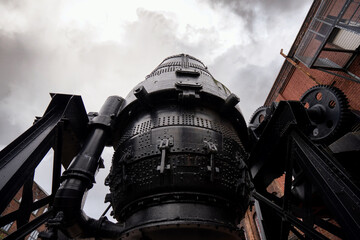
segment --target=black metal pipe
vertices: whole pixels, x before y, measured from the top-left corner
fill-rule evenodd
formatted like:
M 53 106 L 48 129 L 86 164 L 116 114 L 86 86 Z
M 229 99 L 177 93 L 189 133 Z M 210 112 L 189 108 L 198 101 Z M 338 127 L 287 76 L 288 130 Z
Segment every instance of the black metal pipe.
M 153 106 L 151 99 L 148 92 L 147 91 L 143 85 L 141 85 L 133 91 L 134 94 L 137 99 L 145 106 L 149 108 L 152 108 Z
M 116 118 L 124 100 L 116 96 L 111 96 L 106 100 L 99 113 L 90 123 L 90 132 L 84 145 L 81 151 L 74 159 L 70 167 L 64 173 L 62 177 L 62 183 L 55 196 L 54 204 L 54 208 L 57 213 L 56 219 L 61 222 L 60 229 L 68 236 L 72 238 L 83 237 L 115 237 L 119 236 L 124 228 L 109 221 L 104 216 L 98 220 L 90 218 L 81 210 L 82 206 L 82 202 L 85 192 L 91 188 L 94 181 L 95 174 L 102 163 L 100 156 L 107 142 L 111 137 L 112 128 L 115 124 Z
M 91 131 L 91 132 L 86 141 L 80 153 L 76 156 L 68 170 L 65 171 L 62 176 L 62 179 L 73 178 L 73 177 L 83 179 L 87 184 L 88 189 L 90 189 L 95 181 L 94 177 L 98 169 L 99 165 L 101 161 L 100 157 L 105 145 L 108 138 L 108 135 L 106 130 L 96 127 Z

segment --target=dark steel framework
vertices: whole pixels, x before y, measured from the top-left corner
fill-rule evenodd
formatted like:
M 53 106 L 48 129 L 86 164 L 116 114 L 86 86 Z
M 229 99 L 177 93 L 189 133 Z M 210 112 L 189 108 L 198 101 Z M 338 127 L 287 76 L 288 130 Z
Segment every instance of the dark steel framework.
M 360 194 L 357 182 L 339 162 L 330 152 L 324 144 L 316 144 L 308 138 L 311 124 L 307 116 L 306 110 L 300 102 L 286 101 L 280 103 L 276 109 L 260 127 L 261 135 L 250 156 L 249 163 L 256 191 L 252 196 L 258 200 L 262 214 L 262 223 L 267 239 L 287 239 L 290 231 L 301 239 L 329 239 L 314 228 L 321 228 L 334 235 L 344 239 L 355 239 L 360 231 Z M 285 179 L 284 193 L 283 197 L 277 197 L 266 190 L 269 184 L 283 174 Z M 360 153 L 349 149 L 353 162 Z M 351 143 L 348 138 L 344 146 Z M 359 165 L 355 163 L 354 167 L 359 169 Z M 331 149 L 338 144 L 332 143 Z M 359 144 L 359 140 L 355 140 L 355 145 Z M 330 222 L 323 219 L 334 220 Z
M 19 209 L 0 218 L 0 225 L 2 226 L 14 221 L 17 221 L 17 231 L 7 237 L 7 239 L 19 239 L 23 238 L 35 229 L 46 222 L 52 215 L 52 210 L 47 211 L 33 221 L 29 222 L 31 212 L 48 204 L 53 205 L 54 196 L 60 184 L 61 168 L 61 164 L 68 168 L 69 163 L 80 147 L 80 141 L 85 135 L 88 119 L 80 96 L 52 94 L 52 100 L 42 118 L 36 119 L 33 126 L 15 140 L 0 152 L 0 167 L 1 171 L 0 194 L 0 212 L 3 212 L 17 192 L 18 192 L 23 185 L 22 200 Z M 42 159 L 52 147 L 54 150 L 52 184 L 52 192 L 49 196 L 33 203 L 33 198 L 32 189 L 35 169 Z

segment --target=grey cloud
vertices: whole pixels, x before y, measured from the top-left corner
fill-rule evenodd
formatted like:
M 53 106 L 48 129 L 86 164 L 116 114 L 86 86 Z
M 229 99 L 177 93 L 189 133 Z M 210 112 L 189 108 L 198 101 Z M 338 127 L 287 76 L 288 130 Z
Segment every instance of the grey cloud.
M 111 41 L 101 42 L 96 41 L 96 35 L 91 26 L 82 30 L 74 26 L 56 27 L 58 10 L 48 6 L 44 2 L 44 6 L 19 6 L 13 8 L 6 6 L 9 11 L 16 11 L 27 15 L 27 22 L 25 27 L 19 31 L 8 30 L 7 26 L 0 25 L 0 110 L 2 114 L 0 121 L 0 145 L 6 145 L 17 136 L 31 126 L 34 116 L 41 116 L 50 100 L 48 92 L 58 92 L 81 95 L 88 111 L 98 111 L 108 95 L 119 95 L 123 97 L 167 56 L 183 52 L 203 58 L 209 53 L 208 49 L 216 47 L 218 35 L 214 29 L 199 29 L 189 26 L 184 36 L 180 36 L 176 34 L 178 26 L 176 22 L 163 14 L 142 9 L 137 10 L 138 19 L 125 25 L 124 32 L 126 39 L 120 43 Z M 103 169 L 97 178 L 98 184 L 90 191 L 86 211 L 89 215 L 98 217 L 101 210 L 94 205 L 103 204 L 103 199 L 107 190 L 103 185 L 103 179 L 108 173 Z M 39 182 L 46 177 L 42 172 L 47 171 L 48 167 L 43 168 L 39 167 L 37 178 Z M 191 34 L 199 34 L 198 40 L 184 37 Z M 35 14 L 33 8 L 38 8 L 39 14 Z M 107 164 L 109 167 L 111 157 L 107 157 Z M 51 23 L 45 23 L 52 16 Z M 47 10 L 51 11 L 44 14 Z
M 137 11 L 138 19 L 126 25 L 124 31 L 126 38 L 123 42 L 95 42 L 96 35 L 91 27 L 81 29 L 71 26 L 56 29 L 59 13 L 57 8 L 51 7 L 47 4 L 31 6 L 24 1 L 24 5 L 16 6 L 2 3 L 2 8 L 26 15 L 27 21 L 26 26 L 20 31 L 7 31 L 8 26 L 0 25 L 0 109 L 3 114 L 0 127 L 0 143 L 5 145 L 15 136 L 30 126 L 35 115 L 41 115 L 49 102 L 49 92 L 61 92 L 82 95 L 88 111 L 95 111 L 100 108 L 103 101 L 110 95 L 117 95 L 126 96 L 127 92 L 137 83 L 143 80 L 161 60 L 167 56 L 183 52 L 189 53 L 201 58 L 209 53 L 208 49 L 216 45 L 216 30 L 195 29 L 189 26 L 188 30 L 189 34 L 196 32 L 201 35 L 198 41 L 192 42 L 191 39 L 182 38 L 176 35 L 177 23 L 162 14 L 141 9 Z M 10 129 L 17 129 L 8 134 L 4 134 Z M 35 15 L 34 11 L 40 13 Z
M 142 36 L 129 36 L 128 44 L 123 46 L 117 43 L 110 42 L 96 43 L 92 42 L 92 34 L 88 32 L 74 29 L 50 29 L 46 26 L 39 26 L 35 28 L 30 28 L 18 33 L 7 32 L 4 30 L 0 30 L 0 109 L 3 114 L 0 127 L 1 137 L 0 144 L 7 144 L 5 132 L 9 131 L 9 126 L 15 126 L 21 130 L 16 133 L 24 131 L 32 121 L 34 115 L 41 115 L 50 99 L 49 100 L 48 92 L 59 92 L 83 94 L 85 98 L 94 99 L 90 104 L 91 107 L 100 107 L 107 95 L 115 94 L 126 95 L 125 91 L 121 92 L 122 88 L 128 90 L 150 72 L 150 68 L 143 69 L 144 65 L 140 58 L 141 54 L 147 57 L 149 66 L 150 56 L 146 55 L 144 51 L 137 52 L 135 40 Z M 21 110 L 15 107 L 16 103 L 22 106 Z M 19 116 L 31 116 L 22 120 Z M 29 25 L 38 18 L 29 20 Z M 115 92 L 117 87 L 120 93 Z M 144 41 L 147 36 L 143 36 Z M 94 98 L 97 94 L 98 98 Z
M 255 12 L 260 12 L 265 15 L 270 17 L 272 16 L 276 16 L 276 14 L 290 12 L 294 11 L 305 4 L 309 4 L 305 1 L 279 0 L 204 0 L 209 2 L 214 8 L 221 7 L 227 7 L 239 15 L 244 17 L 247 19 L 251 19 L 252 16 L 256 19 Z
M 27 65 L 29 65 L 32 58 L 36 52 L 27 47 L 32 44 L 31 41 L 32 41 L 31 37 L 24 35 L 20 37 L 19 34 L 15 34 L 13 37 L 0 30 L 0 67 L 1 77 L 0 99 L 1 99 L 9 95 L 11 91 L 10 83 L 16 85 L 21 81 L 22 76 L 18 76 L 26 73 L 22 72 L 21 69 L 26 68 Z
M 22 0 L 17 1 L 7 0 L 2 0 L 1 3 L 1 5 L 8 8 L 9 9 L 21 9 L 24 5 L 25 1 L 20 1 Z
M 178 22 L 165 14 L 141 9 L 137 10 L 138 19 L 125 25 L 124 30 L 125 41 L 120 42 L 96 42 L 96 31 L 90 26 L 84 29 L 68 26 L 61 28 L 55 28 L 59 9 L 44 4 L 43 9 L 38 5 L 31 8 L 27 2 L 20 6 L 6 6 L 11 11 L 23 12 L 28 15 L 27 29 L 20 32 L 7 32 L 3 25 L 0 34 L 0 109 L 4 113 L 0 127 L 0 133 L 8 132 L 9 126 L 19 133 L 25 130 L 33 120 L 34 115 L 41 115 L 49 101 L 48 92 L 58 92 L 73 93 L 82 95 L 88 111 L 97 111 L 108 95 L 117 95 L 126 96 L 128 91 L 137 83 L 143 80 L 146 75 L 165 57 L 182 52 L 193 55 L 210 65 L 215 77 L 231 87 L 234 92 L 246 88 L 239 86 L 239 79 L 249 79 L 241 82 L 241 86 L 263 74 L 263 82 L 257 81 L 258 85 L 264 85 L 269 86 L 274 80 L 282 60 L 277 53 L 281 47 L 278 42 L 285 41 L 289 30 L 297 32 L 296 27 L 286 30 L 282 29 L 283 23 L 295 19 L 283 19 L 273 26 L 270 33 L 266 29 L 252 33 L 248 30 L 244 30 L 242 34 L 253 36 L 251 43 L 235 46 L 214 60 L 211 53 L 220 46 L 219 39 L 220 32 L 213 28 L 198 28 L 188 25 L 184 34 L 178 35 Z M 215 7 L 227 7 L 241 18 L 262 22 L 266 20 L 256 18 L 257 11 L 261 11 L 268 16 L 277 16 L 284 8 L 288 12 L 294 11 L 301 3 L 288 3 L 296 1 L 226 1 L 208 0 Z M 268 92 L 264 90 L 258 92 L 258 99 L 264 99 Z M 1 133 L 0 144 L 8 144 L 7 137 Z M 258 75 L 249 78 L 248 66 Z M 266 66 L 255 66 L 256 61 L 262 62 L 267 60 Z M 279 65 L 266 68 L 270 63 L 275 61 Z M 274 47 L 278 48 L 275 55 L 270 50 Z M 14 101 L 21 107 L 21 111 L 13 105 Z M 31 13 L 35 8 L 39 15 Z M 272 35 L 268 37 L 262 37 L 266 34 Z M 198 36 L 195 42 L 193 35 Z M 261 70 L 267 71 L 262 74 Z
M 209 66 L 209 69 L 218 80 L 222 82 L 234 93 L 240 97 L 240 101 L 239 105 L 247 122 L 252 114 L 258 107 L 262 106 L 276 76 L 282 62 L 275 58 L 271 61 L 265 64 L 253 64 L 245 57 L 254 52 L 254 48 L 258 47 L 258 45 L 252 45 L 250 46 L 235 46 L 214 60 L 214 63 Z
M 213 75 L 228 86 L 230 90 L 239 96 L 241 100 L 240 105 L 247 122 L 255 109 L 263 105 L 265 99 L 269 92 L 284 59 L 279 54 L 281 48 L 288 50 L 297 33 L 302 21 L 301 17 L 305 17 L 306 7 L 310 7 L 311 1 L 295 1 L 277 0 L 273 1 L 253 0 L 203 0 L 204 3 L 209 4 L 214 10 L 226 8 L 238 16 L 239 20 L 245 21 L 245 28 L 241 34 L 248 36 L 250 41 L 233 46 L 214 60 L 209 69 L 213 71 Z M 299 10 L 304 8 L 304 12 Z
M 245 67 L 238 70 L 236 74 L 236 81 L 232 82 L 229 86 L 237 92 L 238 92 L 241 99 L 240 105 L 244 115 L 245 119 L 247 122 L 252 114 L 258 107 L 262 106 L 269 91 L 271 87 L 273 82 L 268 80 L 273 78 L 275 72 L 274 67 L 274 62 L 273 62 L 265 66 L 259 66 L 250 64 Z
M 215 29 L 196 28 L 192 26 L 187 26 L 185 34 L 180 36 L 176 34 L 178 30 L 178 25 L 175 20 L 160 13 L 149 11 L 142 9 L 138 9 L 137 13 L 139 20 L 126 26 L 127 37 L 129 41 L 124 43 L 128 46 L 130 46 L 129 50 L 138 50 L 131 52 L 127 51 L 129 56 L 131 56 L 129 64 L 137 65 L 137 62 L 132 62 L 133 58 L 141 59 L 142 63 L 149 69 L 148 74 L 165 57 L 183 52 L 199 57 L 208 55 L 210 51 L 218 45 L 218 34 Z M 194 34 L 200 36 L 196 42 L 190 36 Z
M 254 17 L 256 17 L 256 11 L 251 3 L 255 3 L 255 1 L 246 1 L 228 0 L 230 1 L 222 0 L 208 0 L 208 1 L 214 9 L 226 7 L 241 17 L 245 22 L 245 26 L 246 26 L 248 30 L 252 31 L 253 27 Z
M 278 0 L 213 0 L 201 0 L 208 3 L 215 9 L 228 8 L 232 12 L 236 14 L 245 21 L 245 25 L 248 31 L 252 34 L 255 30 L 255 27 L 258 23 L 258 21 L 264 21 L 269 28 L 273 27 L 276 22 L 279 18 L 285 19 L 286 18 L 293 18 L 298 16 L 291 15 L 300 8 L 304 6 L 309 6 L 309 1 Z

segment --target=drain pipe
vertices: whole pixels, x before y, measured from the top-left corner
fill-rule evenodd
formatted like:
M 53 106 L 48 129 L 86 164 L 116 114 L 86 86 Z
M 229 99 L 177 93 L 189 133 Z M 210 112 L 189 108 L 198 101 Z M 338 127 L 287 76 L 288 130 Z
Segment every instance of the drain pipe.
M 111 96 L 106 101 L 97 115 L 90 122 L 91 129 L 86 141 L 78 155 L 74 159 L 72 165 L 62 174 L 62 183 L 55 196 L 54 203 L 54 208 L 56 215 L 54 219 L 49 221 L 59 223 L 50 225 L 59 225 L 59 229 L 67 236 L 73 238 L 84 238 L 88 237 L 111 238 L 119 237 L 123 229 L 123 227 L 109 221 L 104 217 L 97 220 L 88 217 L 82 210 L 82 203 L 85 192 L 92 188 L 95 179 L 95 175 L 99 168 L 104 165 L 100 156 L 105 146 L 111 138 L 111 133 L 115 124 L 116 118 L 121 107 L 125 100 L 116 96 Z

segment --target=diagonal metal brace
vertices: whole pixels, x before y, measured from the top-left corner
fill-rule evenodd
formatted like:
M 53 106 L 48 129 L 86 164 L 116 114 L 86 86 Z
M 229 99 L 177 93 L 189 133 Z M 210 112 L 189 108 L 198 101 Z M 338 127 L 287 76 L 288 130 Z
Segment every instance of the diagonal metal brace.
M 35 169 L 49 150 L 55 143 L 57 126 L 60 122 L 65 121 L 70 135 L 79 137 L 83 134 L 81 126 L 85 127 L 88 120 L 85 109 L 80 96 L 59 94 L 54 94 L 50 103 L 43 117 L 35 122 L 35 124 L 0 152 L 0 213 L 6 208 L 8 204 Z M 62 159 L 63 166 L 67 167 L 67 161 Z M 75 129 L 75 131 L 70 131 L 70 129 Z M 70 153 L 69 157 L 73 157 Z
M 293 131 L 292 136 L 295 146 L 295 152 L 297 155 L 299 165 L 305 170 L 305 174 L 309 177 L 325 199 L 324 200 L 325 204 L 331 209 L 337 220 L 345 231 L 344 232 L 348 239 L 353 239 L 357 238 L 360 231 L 360 190 L 352 181 L 325 151 L 313 144 L 301 133 L 297 131 Z

